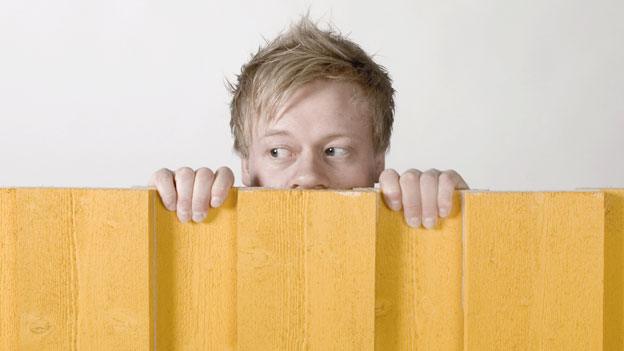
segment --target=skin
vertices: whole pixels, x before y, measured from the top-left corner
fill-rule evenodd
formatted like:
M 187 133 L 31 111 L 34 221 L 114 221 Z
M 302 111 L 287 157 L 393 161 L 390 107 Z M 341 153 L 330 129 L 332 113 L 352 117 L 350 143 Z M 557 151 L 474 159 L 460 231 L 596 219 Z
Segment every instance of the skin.
M 361 97 L 361 90 L 352 83 L 322 80 L 317 80 L 303 86 L 292 95 L 277 112 L 275 119 L 270 122 L 260 121 L 254 126 L 248 158 L 241 158 L 242 180 L 245 186 L 291 189 L 350 189 L 358 187 L 373 187 L 378 179 L 385 203 L 394 211 L 403 210 L 405 219 L 410 226 L 418 227 L 422 224 L 429 229 L 435 228 L 438 216 L 446 218 L 451 211 L 453 190 L 470 189 L 460 175 L 453 170 L 440 171 L 434 168 L 423 172 L 410 168 L 400 175 L 393 169 L 385 169 L 385 152 L 374 153 L 369 106 Z M 234 182 L 233 171 L 227 167 L 221 167 L 214 172 L 209 168 L 204 167 L 194 170 L 188 167 L 183 167 L 173 171 L 165 168 L 155 171 L 148 184 L 156 187 L 167 209 L 176 212 L 181 222 L 193 221 L 200 222 L 205 218 L 210 208 L 220 207 Z

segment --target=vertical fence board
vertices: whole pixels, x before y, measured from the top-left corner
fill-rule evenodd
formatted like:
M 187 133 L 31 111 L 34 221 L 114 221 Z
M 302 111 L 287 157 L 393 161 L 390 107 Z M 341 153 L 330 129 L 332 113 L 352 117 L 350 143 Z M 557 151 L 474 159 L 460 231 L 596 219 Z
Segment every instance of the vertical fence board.
M 372 350 L 374 346 L 375 214 L 377 202 L 376 194 L 372 191 L 335 192 L 331 191 L 266 191 L 250 189 L 239 193 L 238 232 L 238 330 L 239 350 L 267 349 L 282 350 Z
M 541 349 L 546 350 L 597 350 L 602 348 L 603 294 L 604 196 L 601 192 L 533 193 L 468 193 L 464 194 L 464 324 L 465 350 Z
M 238 222 L 237 227 L 238 246 L 237 307 L 238 346 L 241 350 L 262 349 L 288 350 L 302 348 L 306 345 L 306 308 L 304 300 L 306 296 L 306 246 L 305 200 L 303 192 L 247 191 L 240 189 L 239 194 Z
M 375 247 L 376 235 L 375 228 L 377 200 L 374 191 L 354 191 L 340 192 L 323 191 L 308 193 L 305 225 L 306 225 L 306 305 L 307 339 L 310 350 L 374 350 L 375 262 Z
M 71 191 L 37 190 L 17 189 L 15 201 L 16 214 L 15 223 L 15 289 L 10 297 L 13 301 L 17 316 L 14 327 L 18 335 L 18 349 L 33 350 L 76 349 L 77 327 L 77 290 L 74 234 L 72 228 L 72 208 Z
M 153 234 L 150 230 L 149 211 L 151 197 L 148 192 L 137 190 L 114 190 L 72 189 L 73 215 L 73 225 L 76 267 L 76 285 L 78 337 L 76 345 L 79 349 L 124 350 L 146 350 L 150 348 L 151 341 L 150 316 L 150 272 L 149 267 L 151 243 Z
M 201 223 L 181 223 L 174 212 L 167 211 L 159 198 L 153 203 L 156 226 L 156 264 L 154 276 L 157 281 L 155 299 L 156 345 L 158 350 L 234 350 L 236 346 L 236 216 L 237 189 L 232 187 L 224 204 L 218 208 L 209 210 L 207 218 Z
M 605 193 L 605 243 L 604 247 L 605 253 L 605 279 L 604 286 L 605 290 L 604 303 L 604 350 L 624 350 L 624 190 L 606 189 L 602 189 Z
M 3 221 L 2 230 L 3 254 L 3 259 L 13 271 L 2 273 L 4 277 L 10 276 L 8 286 L 2 286 L 2 305 L 9 308 L 8 319 L 3 316 L 3 329 L 10 328 L 9 349 L 32 350 L 67 350 L 86 349 L 147 350 L 150 345 L 149 285 L 148 264 L 149 260 L 148 197 L 147 192 L 133 191 L 76 190 L 69 189 L 16 189 L 14 193 L 13 211 L 7 216 L 3 205 Z
M 17 278 L 15 274 L 17 259 L 16 250 L 17 240 L 16 219 L 17 215 L 16 210 L 16 189 L 0 189 L 0 350 L 14 350 L 18 348 L 19 342 L 18 334 L 19 332 L 19 320 L 16 301 L 16 297 Z
M 429 230 L 422 227 L 415 229 L 408 226 L 404 219 L 403 211 L 393 211 L 387 207 L 381 198 L 378 212 L 377 229 L 376 288 L 376 311 L 375 344 L 377 350 L 460 350 L 462 345 L 461 266 L 461 227 L 460 192 L 454 194 L 452 213 L 447 218 L 440 220 L 434 230 Z

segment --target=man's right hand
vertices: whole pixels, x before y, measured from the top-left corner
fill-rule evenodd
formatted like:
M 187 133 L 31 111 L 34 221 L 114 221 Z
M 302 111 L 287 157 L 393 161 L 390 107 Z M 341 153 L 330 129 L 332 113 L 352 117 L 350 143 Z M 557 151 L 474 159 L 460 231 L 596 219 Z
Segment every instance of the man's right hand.
M 200 222 L 206 217 L 210 207 L 217 208 L 224 202 L 227 195 L 234 182 L 234 176 L 232 170 L 227 167 L 221 167 L 215 172 L 208 168 L 202 167 L 195 170 L 188 167 L 183 167 L 178 169 L 174 172 L 166 168 L 162 168 L 154 173 L 149 182 L 149 186 L 155 186 L 166 208 L 171 211 L 177 211 L 177 216 L 181 222 L 188 222 L 191 218 L 196 222 Z

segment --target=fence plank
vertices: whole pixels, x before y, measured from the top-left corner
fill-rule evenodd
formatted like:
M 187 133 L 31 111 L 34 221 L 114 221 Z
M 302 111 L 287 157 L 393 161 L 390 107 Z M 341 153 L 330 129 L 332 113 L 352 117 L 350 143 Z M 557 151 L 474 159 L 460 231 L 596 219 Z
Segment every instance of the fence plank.
M 604 301 L 604 350 L 624 350 L 624 189 L 602 189 L 605 193 L 605 238 L 604 253 L 605 269 L 604 286 L 605 290 Z
M 147 350 L 150 346 L 149 274 L 148 270 L 150 237 L 147 219 L 149 193 L 142 191 L 131 191 L 52 189 L 17 189 L 2 193 L 2 251 L 3 281 L 10 284 L 0 286 L 3 310 L 2 324 L 3 344 L 8 349 L 33 350 L 69 350 L 84 349 Z
M 73 226 L 76 249 L 77 272 L 78 322 L 80 333 L 77 345 L 79 349 L 125 350 L 144 350 L 150 348 L 152 331 L 150 321 L 150 272 L 149 267 L 151 243 L 153 236 L 148 219 L 150 202 L 154 195 L 144 191 L 74 189 L 72 193 L 73 205 Z
M 154 203 L 153 213 L 155 217 L 156 229 L 156 265 L 154 275 L 157 282 L 156 299 L 156 345 L 158 350 L 234 350 L 236 346 L 236 231 L 237 188 L 231 188 L 224 204 L 218 208 L 209 210 L 207 218 L 201 223 L 181 223 L 174 212 L 169 212 L 158 198 Z
M 19 342 L 19 320 L 16 299 L 17 278 L 15 274 L 17 261 L 16 247 L 17 241 L 16 219 L 17 215 L 16 210 L 16 189 L 0 189 L 0 350 L 14 350 L 18 348 Z
M 372 191 L 335 192 L 331 191 L 265 191 L 252 189 L 239 191 L 238 242 L 238 345 L 241 350 L 265 349 L 284 350 L 372 350 L 374 346 L 374 278 L 376 194 Z
M 465 350 L 541 349 L 546 350 L 598 350 L 602 348 L 603 304 L 604 195 L 600 192 L 508 193 L 486 193 L 464 192 L 464 286 Z
M 377 350 L 459 350 L 462 346 L 461 265 L 461 249 L 462 245 L 461 228 L 460 193 L 455 191 L 452 212 L 449 217 L 438 222 L 435 230 L 429 230 L 422 227 L 415 229 L 408 226 L 403 218 L 403 211 L 394 212 L 384 204 L 379 204 L 377 224 L 376 299 L 375 345 Z

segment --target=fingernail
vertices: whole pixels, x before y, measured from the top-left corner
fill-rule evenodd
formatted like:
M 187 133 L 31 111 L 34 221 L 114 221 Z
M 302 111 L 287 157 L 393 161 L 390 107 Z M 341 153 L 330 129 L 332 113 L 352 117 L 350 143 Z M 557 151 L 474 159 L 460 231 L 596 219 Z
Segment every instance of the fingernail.
M 212 197 L 211 202 L 211 207 L 215 208 L 220 206 L 223 203 L 223 199 L 219 197 Z
M 409 218 L 407 222 L 409 223 L 407 224 L 414 228 L 416 228 L 420 227 L 420 218 L 418 217 L 411 217 L 413 218 Z
M 391 208 L 396 211 L 400 210 L 401 204 L 399 201 L 392 201 L 391 204 Z
M 206 216 L 206 213 L 198 212 L 194 212 L 193 215 L 193 221 L 198 222 L 199 222 L 203 221 Z
M 428 218 L 424 218 L 423 222 L 425 227 L 429 229 L 432 229 L 435 225 L 435 219 L 430 217 L 426 217 Z
M 440 216 L 445 217 L 449 214 L 449 212 L 447 208 L 440 208 L 439 211 Z
M 170 211 L 175 211 L 176 209 L 176 204 L 174 203 L 170 203 L 166 205 L 166 208 Z
M 178 217 L 180 221 L 184 223 L 189 221 L 190 217 L 190 214 L 187 212 L 178 211 Z

